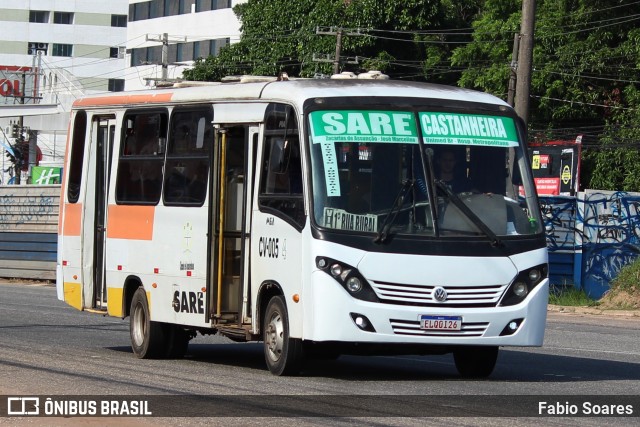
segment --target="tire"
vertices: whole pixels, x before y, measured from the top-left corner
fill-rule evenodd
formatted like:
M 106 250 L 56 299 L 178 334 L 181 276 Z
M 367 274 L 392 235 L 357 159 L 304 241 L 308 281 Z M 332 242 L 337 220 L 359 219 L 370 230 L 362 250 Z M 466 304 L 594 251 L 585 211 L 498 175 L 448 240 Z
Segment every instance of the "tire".
M 283 296 L 274 296 L 268 303 L 262 327 L 263 331 L 264 351 L 266 364 L 271 373 L 275 375 L 294 375 L 298 374 L 301 368 L 303 360 L 303 348 L 301 339 L 294 339 L 289 336 L 289 324 L 288 315 L 285 302 Z
M 145 290 L 140 286 L 135 292 L 132 299 L 130 310 L 130 334 L 132 350 L 137 357 L 144 359 L 162 357 L 166 347 L 166 335 L 162 324 L 158 322 L 154 322 L 150 320 L 150 313 Z
M 165 351 L 165 357 L 172 359 L 178 359 L 183 358 L 187 351 L 190 338 L 189 332 L 178 326 L 170 324 L 164 324 L 164 331 L 167 343 Z
M 495 367 L 499 350 L 498 346 L 466 346 L 454 350 L 453 354 L 456 367 L 460 375 L 466 378 L 485 378 L 492 374 Z

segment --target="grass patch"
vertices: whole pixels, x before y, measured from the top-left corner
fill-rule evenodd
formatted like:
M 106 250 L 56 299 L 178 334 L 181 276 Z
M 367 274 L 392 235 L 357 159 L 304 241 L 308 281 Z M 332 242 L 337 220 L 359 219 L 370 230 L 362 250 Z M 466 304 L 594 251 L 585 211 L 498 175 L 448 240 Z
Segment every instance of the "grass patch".
M 571 285 L 552 285 L 550 288 L 549 303 L 554 305 L 584 307 L 597 307 L 603 309 L 626 310 L 640 310 L 640 256 L 633 261 L 623 267 L 620 271 L 616 278 L 611 281 L 610 288 L 601 299 L 597 301 L 589 297 L 583 290 L 577 289 Z
M 640 258 L 639 258 L 623 267 L 616 278 L 611 281 L 611 291 L 634 293 L 640 292 Z
M 599 303 L 588 296 L 583 290 L 574 288 L 573 286 L 563 287 L 553 286 L 550 288 L 549 303 L 554 305 L 569 306 L 594 307 L 598 305 Z
M 624 266 L 620 271 L 617 277 L 610 282 L 610 289 L 601 300 L 603 306 L 607 308 L 630 310 L 636 310 L 640 308 L 640 258 L 636 258 L 636 260 Z

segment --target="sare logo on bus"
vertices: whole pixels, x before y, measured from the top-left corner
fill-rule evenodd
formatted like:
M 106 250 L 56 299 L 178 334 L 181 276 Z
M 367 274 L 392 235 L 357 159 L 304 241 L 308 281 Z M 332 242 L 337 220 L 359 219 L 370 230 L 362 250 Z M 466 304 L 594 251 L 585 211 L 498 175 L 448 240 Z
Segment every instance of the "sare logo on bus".
M 259 255 L 260 257 L 275 258 L 280 258 L 278 257 L 286 258 L 286 239 L 280 240 L 280 238 L 274 237 L 261 237 L 259 240 L 258 246 Z
M 173 297 L 172 306 L 175 312 L 180 313 L 184 312 L 187 313 L 195 313 L 204 314 L 204 297 L 202 292 L 175 291 Z

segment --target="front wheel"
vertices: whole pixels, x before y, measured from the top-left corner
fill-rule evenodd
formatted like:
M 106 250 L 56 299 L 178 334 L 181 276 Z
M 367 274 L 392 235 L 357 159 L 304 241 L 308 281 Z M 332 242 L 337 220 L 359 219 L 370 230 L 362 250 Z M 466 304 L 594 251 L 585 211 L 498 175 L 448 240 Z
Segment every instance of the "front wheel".
M 268 303 L 262 327 L 263 333 L 265 359 L 270 372 L 275 375 L 296 375 L 300 370 L 303 360 L 303 351 L 302 340 L 291 338 L 289 334 L 289 326 L 288 315 L 285 302 L 283 296 L 274 296 Z
M 139 287 L 135 292 L 132 299 L 130 310 L 130 333 L 132 350 L 138 358 L 156 358 L 162 356 L 165 345 L 165 334 L 161 323 L 151 321 L 149 308 L 145 291 L 143 287 Z
M 493 371 L 495 367 L 499 350 L 498 346 L 464 346 L 454 350 L 453 354 L 456 367 L 460 375 L 466 378 L 484 378 L 489 376 Z

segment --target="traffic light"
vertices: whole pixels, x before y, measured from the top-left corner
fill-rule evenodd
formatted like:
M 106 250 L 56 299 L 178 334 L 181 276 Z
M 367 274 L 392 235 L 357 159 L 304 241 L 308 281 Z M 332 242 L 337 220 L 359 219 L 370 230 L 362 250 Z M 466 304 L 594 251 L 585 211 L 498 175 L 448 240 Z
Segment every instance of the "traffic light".
M 17 168 L 22 169 L 20 170 L 26 171 L 28 170 L 29 162 L 29 142 L 24 142 L 19 145 L 19 146 L 18 150 L 20 154 L 19 155 L 19 162 L 16 164 Z
M 11 145 L 12 152 L 7 149 L 6 154 L 10 161 L 13 163 L 17 170 L 23 169 L 24 164 L 24 156 L 22 148 L 20 145 L 16 144 L 17 145 Z
M 6 155 L 10 162 L 15 163 L 16 159 L 14 155 L 8 150 L 6 150 Z

